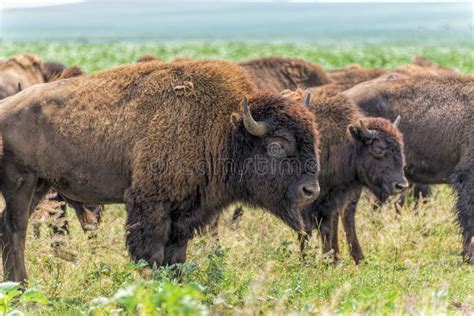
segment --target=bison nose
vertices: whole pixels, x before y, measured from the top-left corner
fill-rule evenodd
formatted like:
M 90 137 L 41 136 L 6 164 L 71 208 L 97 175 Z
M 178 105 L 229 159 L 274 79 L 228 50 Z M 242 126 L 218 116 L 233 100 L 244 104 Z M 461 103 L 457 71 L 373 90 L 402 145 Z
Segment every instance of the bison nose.
M 306 184 L 300 185 L 299 190 L 300 196 L 302 200 L 305 200 L 305 202 L 310 202 L 316 200 L 319 195 L 320 191 L 320 188 L 318 183 L 313 183 L 315 184 Z
M 409 184 L 406 178 L 404 178 L 400 181 L 394 182 L 392 183 L 393 191 L 398 193 L 403 191 L 408 188 Z

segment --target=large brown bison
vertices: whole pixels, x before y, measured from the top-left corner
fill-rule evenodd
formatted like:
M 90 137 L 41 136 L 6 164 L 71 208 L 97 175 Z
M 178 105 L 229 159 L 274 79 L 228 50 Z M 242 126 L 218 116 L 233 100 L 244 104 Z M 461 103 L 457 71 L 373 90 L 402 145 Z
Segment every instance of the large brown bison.
M 35 86 L 0 102 L 0 132 L 3 139 L 0 186 L 7 205 L 1 219 L 1 242 L 6 279 L 20 281 L 27 277 L 24 261 L 25 236 L 29 215 L 43 195 L 52 187 L 70 200 L 86 203 L 126 203 L 127 212 L 127 245 L 133 260 L 145 259 L 149 264 L 162 265 L 185 261 L 187 243 L 194 233 L 208 223 L 226 206 L 236 201 L 268 209 L 296 231 L 303 228 L 301 209 L 316 198 L 319 192 L 317 181 L 318 167 L 317 151 L 318 137 L 313 116 L 301 103 L 275 95 L 258 93 L 248 75 L 240 66 L 225 62 L 198 61 L 166 64 L 155 62 L 139 63 L 120 67 L 92 75 L 78 77 Z
M 474 232 L 474 77 L 470 76 L 452 75 L 454 76 L 440 76 L 388 77 L 384 79 L 376 79 L 356 86 L 343 93 L 348 97 L 352 98 L 365 113 L 370 116 L 391 119 L 400 114 L 402 120 L 400 128 L 404 135 L 405 149 L 407 164 L 405 170 L 408 179 L 416 183 L 433 184 L 451 184 L 457 193 L 457 214 L 463 237 L 463 249 L 462 254 L 467 262 L 473 263 L 472 246 L 472 239 Z M 355 207 L 351 212 L 355 212 Z
M 266 57 L 240 63 L 248 72 L 258 88 L 263 91 L 278 93 L 286 89 L 293 90 L 300 88 L 314 87 L 330 83 L 331 81 L 320 65 L 311 63 L 301 59 L 276 57 Z
M 360 191 L 365 186 L 383 202 L 391 195 L 398 194 L 409 186 L 403 172 L 404 162 L 402 135 L 394 124 L 387 120 L 379 118 L 369 118 L 362 116 L 353 101 L 339 93 L 321 87 L 310 89 L 313 95 L 312 100 L 309 104 L 309 109 L 315 116 L 320 136 L 320 150 L 321 168 L 320 177 L 321 193 L 317 200 L 305 208 L 304 213 L 306 236 L 300 235 L 302 251 L 305 241 L 316 228 L 319 232 L 323 243 L 323 252 L 327 253 L 332 250 L 338 251 L 337 245 L 332 245 L 334 235 L 333 228 L 333 220 L 338 220 L 338 211 L 343 208 L 352 200 L 354 192 Z M 302 96 L 301 92 L 293 93 L 289 92 L 289 96 L 297 100 Z

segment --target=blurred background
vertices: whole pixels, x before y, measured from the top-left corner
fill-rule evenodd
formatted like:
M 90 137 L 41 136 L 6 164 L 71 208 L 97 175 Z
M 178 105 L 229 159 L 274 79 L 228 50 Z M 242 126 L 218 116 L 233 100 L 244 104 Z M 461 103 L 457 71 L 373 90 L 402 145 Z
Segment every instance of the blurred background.
M 358 43 L 371 43 L 375 44 L 396 43 L 428 44 L 473 43 L 473 2 L 417 2 L 386 3 L 382 2 L 346 3 L 331 1 L 322 2 L 302 1 L 247 1 L 233 2 L 229 1 L 211 2 L 200 1 L 106 0 L 73 1 L 49 0 L 3 0 L 1 15 L 1 41 L 39 42 L 58 41 L 93 43 L 125 41 L 139 42 L 144 41 L 229 41 L 316 42 L 324 44 Z

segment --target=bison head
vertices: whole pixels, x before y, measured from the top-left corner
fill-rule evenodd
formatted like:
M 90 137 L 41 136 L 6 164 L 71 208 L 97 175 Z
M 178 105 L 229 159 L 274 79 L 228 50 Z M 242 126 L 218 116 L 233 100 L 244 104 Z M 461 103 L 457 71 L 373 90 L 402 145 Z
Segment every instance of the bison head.
M 314 201 L 319 196 L 319 185 L 317 179 L 319 168 L 319 162 L 317 153 L 318 139 L 314 118 L 301 102 L 293 101 L 280 96 L 265 94 L 258 94 L 248 100 L 244 98 L 241 112 L 232 114 L 233 132 L 233 173 L 238 184 L 239 197 L 243 202 L 255 207 L 262 207 L 268 209 L 295 230 L 301 230 L 302 226 L 301 211 L 302 207 Z
M 408 187 L 408 183 L 404 175 L 404 161 L 402 136 L 396 126 L 399 119 L 393 124 L 384 119 L 378 118 L 365 118 L 360 121 L 360 126 L 350 126 L 349 130 L 356 143 L 356 161 L 354 161 L 356 168 L 357 176 L 377 197 L 380 201 L 385 202 L 387 198 L 391 195 L 399 193 Z
M 43 74 L 45 82 L 49 82 L 54 80 L 54 79 L 60 77 L 61 73 L 67 68 L 62 64 L 58 62 L 51 61 L 43 63 L 43 67 L 44 69 Z

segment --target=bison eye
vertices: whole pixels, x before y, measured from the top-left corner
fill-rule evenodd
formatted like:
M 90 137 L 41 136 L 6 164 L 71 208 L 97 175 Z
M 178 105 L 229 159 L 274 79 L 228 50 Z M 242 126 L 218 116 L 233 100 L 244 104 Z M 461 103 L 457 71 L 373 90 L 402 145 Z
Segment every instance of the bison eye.
M 283 158 L 287 156 L 285 148 L 283 144 L 277 141 L 273 141 L 273 142 L 268 143 L 267 148 L 267 152 L 270 157 L 281 158 Z
M 384 157 L 386 152 L 385 150 L 374 146 L 375 147 L 372 147 L 371 151 L 372 155 L 378 158 L 382 158 Z

